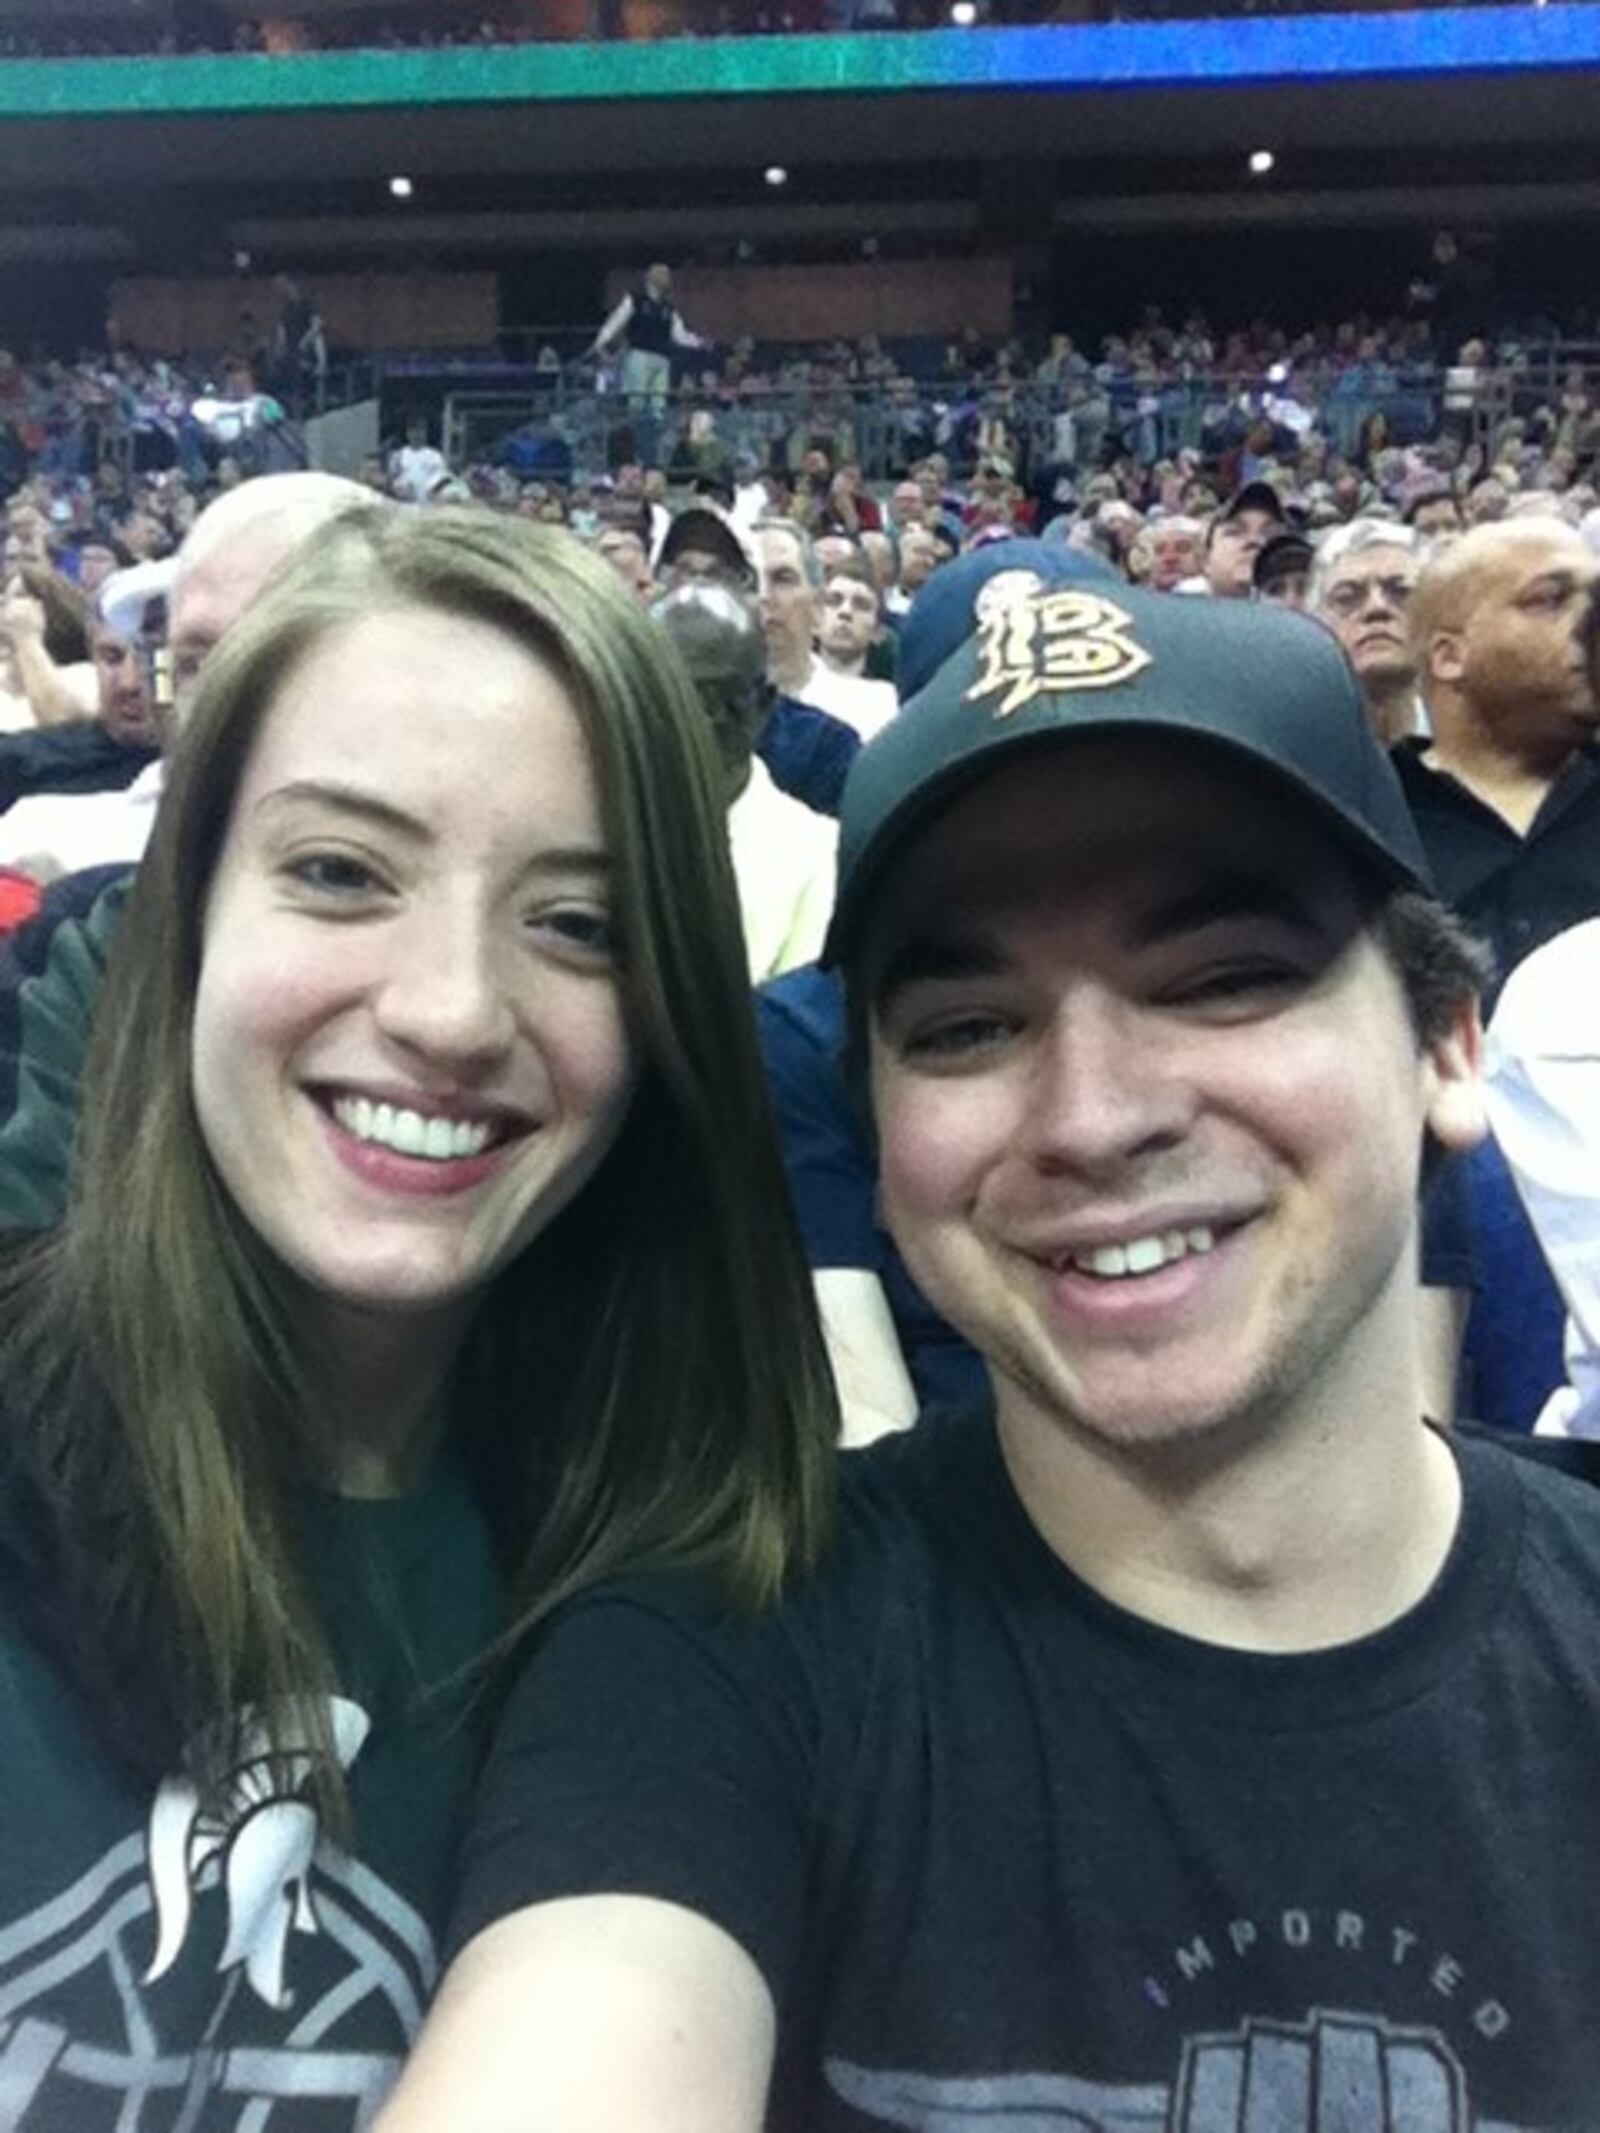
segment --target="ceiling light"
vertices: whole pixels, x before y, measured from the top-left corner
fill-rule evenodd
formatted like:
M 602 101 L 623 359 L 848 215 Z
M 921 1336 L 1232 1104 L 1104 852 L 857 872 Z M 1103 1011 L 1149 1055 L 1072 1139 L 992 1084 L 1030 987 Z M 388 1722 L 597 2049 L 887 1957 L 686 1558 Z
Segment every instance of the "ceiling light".
M 414 189 L 412 180 L 408 176 L 396 175 L 389 180 L 389 191 L 394 198 L 404 200 L 412 197 Z
M 1267 149 L 1258 149 L 1249 155 L 1248 166 L 1251 173 L 1259 176 L 1268 174 L 1274 169 L 1276 160 L 1274 153 Z
M 965 28 L 973 26 L 977 18 L 977 9 L 974 0 L 952 0 L 950 11 L 951 22 L 956 26 Z

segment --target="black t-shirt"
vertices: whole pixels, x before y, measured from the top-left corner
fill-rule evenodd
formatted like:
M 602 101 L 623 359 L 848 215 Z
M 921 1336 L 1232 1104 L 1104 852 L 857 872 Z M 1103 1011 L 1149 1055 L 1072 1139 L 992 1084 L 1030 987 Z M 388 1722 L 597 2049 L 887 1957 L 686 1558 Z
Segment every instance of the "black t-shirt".
M 689 1582 L 635 1579 L 579 1601 L 557 1623 L 510 1703 L 468 1854 L 454 1941 L 528 1902 L 587 1892 L 639 1892 L 684 1904 L 721 1923 L 754 1957 L 780 2008 L 772 2127 L 823 2133 L 891 2126 L 943 2133 L 1206 2133 L 1569 2129 L 1600 2124 L 1600 1632 L 1600 1498 L 1489 1443 L 1462 1443 L 1463 1521 L 1445 1568 L 1424 1601 L 1381 1633 L 1323 1653 L 1265 1656 L 1200 1644 L 1120 1611 L 1086 1587 L 1048 1550 L 1012 1492 L 985 1409 L 927 1417 L 917 1430 L 847 1459 L 840 1536 L 823 1570 L 766 1617 L 726 1620 Z
M 22 798 L 41 794 L 76 794 L 125 789 L 159 755 L 155 746 L 130 745 L 113 738 L 98 722 L 86 721 L 0 736 L 0 813 Z
M 1448 773 L 1427 768 L 1427 742 L 1408 741 L 1391 751 L 1440 896 L 1494 950 L 1494 992 L 1522 959 L 1566 928 L 1600 913 L 1600 753 L 1591 747 L 1578 751 L 1549 792 L 1525 835 Z
M 339 1681 L 330 1727 L 346 1767 L 351 1824 L 347 1845 L 322 1832 L 295 1757 L 260 1753 L 264 1736 L 243 1726 L 236 1777 L 220 1809 L 204 1808 L 180 1769 L 157 1785 L 136 1776 L 107 1751 L 81 1689 L 35 1640 L 36 1594 L 16 1566 L 0 1557 L 0 2127 L 18 2133 L 359 2133 L 393 2083 L 436 1981 L 436 1947 L 480 1748 L 467 1669 L 500 1624 L 500 1580 L 483 1511 L 461 1473 L 445 1465 L 405 1498 L 365 1501 L 307 1497 L 302 1506 L 304 1562 Z

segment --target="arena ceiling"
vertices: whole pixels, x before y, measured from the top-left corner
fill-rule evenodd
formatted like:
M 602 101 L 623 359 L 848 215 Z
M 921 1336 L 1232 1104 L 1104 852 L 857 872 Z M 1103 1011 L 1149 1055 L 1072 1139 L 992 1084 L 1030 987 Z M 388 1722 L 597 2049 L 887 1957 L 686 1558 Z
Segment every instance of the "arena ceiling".
M 1520 6 L 1392 14 L 853 37 L 716 40 L 663 45 L 100 62 L 10 62 L 0 67 L 0 257 L 156 264 L 245 245 L 290 262 L 443 250 L 490 259 L 527 246 L 665 247 L 742 233 L 778 242 L 876 230 L 943 241 L 1001 231 L 1015 240 L 1069 229 L 1262 223 L 1588 220 L 1600 206 L 1591 145 L 1600 135 L 1600 6 Z M 1279 157 L 1269 186 L 1247 180 L 1243 157 L 1262 144 Z M 385 182 L 398 169 L 413 178 L 414 197 L 397 209 Z M 760 182 L 773 162 L 791 174 L 781 198 Z

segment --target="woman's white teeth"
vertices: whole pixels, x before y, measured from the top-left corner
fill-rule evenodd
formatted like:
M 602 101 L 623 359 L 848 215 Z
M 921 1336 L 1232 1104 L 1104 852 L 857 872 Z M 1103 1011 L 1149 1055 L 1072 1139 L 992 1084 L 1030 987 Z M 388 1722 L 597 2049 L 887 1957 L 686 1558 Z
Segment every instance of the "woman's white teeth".
M 1150 1273 L 1183 1257 L 1208 1253 L 1215 1244 L 1214 1230 L 1204 1225 L 1185 1229 L 1177 1229 L 1095 1249 L 1090 1252 L 1069 1255 L 1066 1263 L 1075 1269 L 1107 1280 Z
M 382 1145 L 404 1155 L 442 1161 L 474 1156 L 484 1151 L 493 1137 L 493 1128 L 481 1122 L 455 1121 L 441 1117 L 428 1117 L 412 1109 L 350 1097 L 337 1099 L 332 1106 L 334 1117 L 343 1130 L 362 1141 Z

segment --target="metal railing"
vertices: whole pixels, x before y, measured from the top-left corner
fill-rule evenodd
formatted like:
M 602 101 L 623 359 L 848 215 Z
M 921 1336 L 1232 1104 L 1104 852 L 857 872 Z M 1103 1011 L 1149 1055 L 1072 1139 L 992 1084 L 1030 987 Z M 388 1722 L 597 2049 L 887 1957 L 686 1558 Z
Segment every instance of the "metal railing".
M 1282 375 L 1211 371 L 1175 378 L 1100 375 L 1058 381 L 935 376 L 895 385 L 724 385 L 704 378 L 680 380 L 663 408 L 630 401 L 613 378 L 574 361 L 553 372 L 485 363 L 482 385 L 458 364 L 372 357 L 332 365 L 303 412 L 321 415 L 368 399 L 379 401 L 385 440 L 396 441 L 412 411 L 441 415 L 441 445 L 454 466 L 500 463 L 531 476 L 596 472 L 632 457 L 666 465 L 683 479 L 762 464 L 797 467 L 809 445 L 822 444 L 835 464 L 853 459 L 872 481 L 885 481 L 936 449 L 964 479 L 986 458 L 1007 458 L 1021 480 L 1048 462 L 1087 468 L 1125 453 L 1147 464 L 1187 451 L 1216 455 L 1265 416 L 1290 432 L 1305 419 L 1346 459 L 1371 453 L 1380 416 L 1390 445 L 1431 441 L 1447 425 L 1463 442 L 1492 443 L 1507 422 L 1551 407 L 1559 417 L 1569 390 L 1600 408 L 1600 343 L 1545 343 L 1483 368 L 1469 384 L 1436 365 L 1304 366 L 1300 400 L 1289 400 Z M 77 440 L 54 439 L 46 471 L 85 474 L 102 458 L 113 458 L 130 473 L 165 456 L 124 409 L 98 409 Z M 298 424 L 291 420 L 231 447 L 249 465 L 293 465 L 303 460 Z M 216 450 L 188 424 L 178 462 L 202 474 L 201 452 Z
M 1281 377 L 1210 373 L 1163 379 L 1114 376 L 1056 382 L 930 379 L 887 393 L 880 385 L 818 389 L 746 386 L 733 391 L 684 383 L 660 409 L 599 385 L 593 370 L 574 365 L 522 387 L 449 389 L 443 401 L 443 448 L 454 465 L 500 462 L 534 475 L 598 471 L 632 457 L 667 465 L 684 478 L 758 464 L 798 466 L 809 445 L 822 444 L 835 464 L 853 459 L 871 481 L 887 480 L 936 449 L 964 479 L 986 459 L 1006 459 L 1021 478 L 1045 462 L 1096 466 L 1123 454 L 1147 464 L 1187 451 L 1211 455 L 1241 441 L 1254 423 L 1270 419 L 1283 433 L 1314 427 L 1345 458 L 1364 458 L 1380 447 L 1429 443 L 1448 425 L 1463 441 L 1489 445 L 1505 422 L 1558 404 L 1570 383 L 1600 404 L 1600 347 L 1545 346 L 1465 378 L 1436 365 L 1354 366 L 1336 375 L 1312 376 L 1296 400 Z

